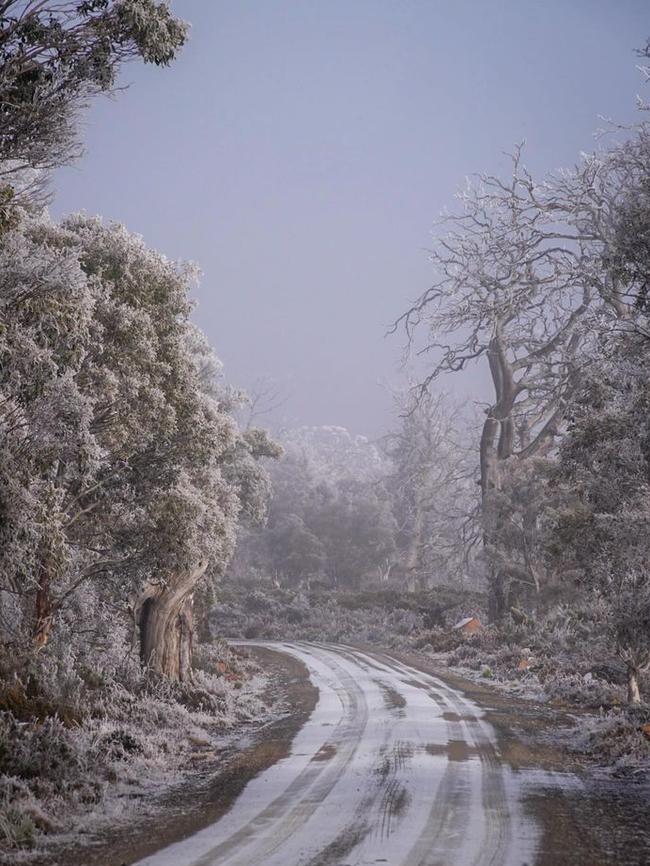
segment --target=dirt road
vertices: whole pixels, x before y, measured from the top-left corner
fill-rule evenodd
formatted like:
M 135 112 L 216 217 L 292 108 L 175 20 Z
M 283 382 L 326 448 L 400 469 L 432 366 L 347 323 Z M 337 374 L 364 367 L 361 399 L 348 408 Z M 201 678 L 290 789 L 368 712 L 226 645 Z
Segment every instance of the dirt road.
M 267 644 L 303 661 L 320 693 L 315 710 L 295 738 L 291 753 L 252 780 L 225 815 L 205 829 L 139 862 L 138 866 L 336 866 L 386 863 L 395 866 L 517 866 L 535 863 L 542 833 L 538 821 L 523 807 L 529 787 L 557 785 L 564 791 L 580 783 L 569 774 L 516 771 L 500 759 L 496 734 L 478 705 L 439 679 L 382 653 L 321 644 Z

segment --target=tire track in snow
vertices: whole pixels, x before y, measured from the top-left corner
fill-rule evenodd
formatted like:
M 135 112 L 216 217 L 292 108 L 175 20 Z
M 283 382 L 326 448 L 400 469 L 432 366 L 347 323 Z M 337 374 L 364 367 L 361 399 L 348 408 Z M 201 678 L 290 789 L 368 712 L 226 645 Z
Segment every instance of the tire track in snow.
M 326 663 L 338 676 L 341 687 L 336 689 L 343 707 L 343 714 L 333 733 L 321 749 L 335 749 L 335 758 L 327 764 L 312 761 L 285 791 L 245 827 L 195 862 L 196 866 L 220 866 L 226 862 L 231 866 L 250 866 L 254 863 L 264 864 L 289 837 L 295 834 L 327 796 L 352 759 L 364 732 L 368 711 L 364 694 L 352 677 L 329 658 Z M 242 852 L 241 857 L 230 857 L 244 843 L 248 849 L 250 837 L 262 836 L 266 832 L 261 845 L 252 844 L 254 850 Z
M 459 725 L 464 729 L 464 736 L 476 750 L 483 766 L 481 774 L 482 808 L 484 827 L 482 843 L 471 862 L 472 866 L 501 866 L 505 863 L 506 852 L 511 837 L 509 800 L 503 778 L 503 769 L 487 725 L 476 715 L 474 705 L 461 695 L 441 681 L 382 654 L 387 667 L 393 668 L 396 673 L 407 674 L 413 682 L 419 682 L 430 691 L 435 701 L 446 704 L 457 711 Z M 436 866 L 444 861 L 428 858 L 418 859 L 418 854 L 442 834 L 449 840 L 449 827 L 454 823 L 461 829 L 468 816 L 468 808 L 458 808 L 460 798 L 458 792 L 463 790 L 463 784 L 450 765 L 445 772 L 439 796 L 447 802 L 440 807 L 436 802 L 432 808 L 431 821 L 436 830 L 432 833 L 428 828 L 414 847 L 415 859 L 408 859 L 406 866 Z M 457 812 L 455 820 L 451 817 L 453 811 Z M 463 860 L 451 861 L 460 865 Z
M 316 709 L 296 738 L 291 754 L 252 780 L 224 818 L 194 836 L 140 862 L 139 866 L 363 866 L 382 861 L 394 866 L 510 866 L 523 860 L 512 844 L 512 796 L 507 787 L 492 732 L 473 703 L 441 681 L 386 654 L 361 651 L 353 647 L 300 643 L 265 645 L 296 656 L 305 663 L 321 693 Z

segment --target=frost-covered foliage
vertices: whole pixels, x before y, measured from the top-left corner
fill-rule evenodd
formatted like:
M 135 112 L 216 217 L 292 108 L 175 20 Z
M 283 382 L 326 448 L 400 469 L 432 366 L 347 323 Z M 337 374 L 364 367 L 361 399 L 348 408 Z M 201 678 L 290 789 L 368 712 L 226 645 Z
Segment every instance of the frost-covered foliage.
M 645 732 L 650 722 L 650 711 L 646 708 L 629 707 L 614 709 L 591 718 L 579 727 L 577 734 L 571 738 L 571 749 L 603 764 L 609 765 L 615 774 L 628 776 L 633 773 L 642 772 L 650 765 L 650 739 Z
M 293 429 L 279 436 L 284 456 L 270 467 L 273 492 L 266 527 L 243 535 L 232 573 L 244 576 L 251 571 L 290 583 L 317 578 L 348 586 L 357 585 L 364 577 L 377 574 L 394 550 L 395 526 L 388 497 L 381 483 L 386 471 L 386 461 L 378 448 L 363 437 L 354 437 L 341 427 Z
M 605 358 L 596 360 L 572 406 L 570 428 L 561 445 L 557 479 L 566 489 L 567 504 L 558 513 L 552 538 L 555 556 L 562 560 L 568 578 L 576 582 L 600 604 L 601 626 L 609 632 L 612 643 L 628 668 L 630 702 L 640 702 L 638 674 L 650 667 L 650 431 L 648 424 L 650 405 L 650 356 L 645 338 L 631 334 L 611 340 Z
M 443 374 L 459 372 L 480 361 L 489 369 L 493 390 L 477 442 L 484 540 L 493 550 L 499 547 L 499 537 L 507 517 L 495 499 L 501 490 L 505 463 L 547 456 L 561 428 L 564 405 L 573 388 L 582 346 L 589 333 L 582 325 L 594 307 L 603 306 L 598 291 L 599 257 L 588 239 L 570 227 L 564 209 L 573 206 L 576 196 L 561 195 L 556 185 L 534 180 L 524 163 L 521 148 L 514 150 L 511 174 L 507 179 L 483 174 L 458 194 L 458 207 L 439 222 L 431 256 L 435 282 L 401 318 L 411 341 L 422 333 L 433 364 L 420 385 L 423 392 Z M 510 578 L 497 558 L 487 556 L 491 620 L 498 620 L 507 613 Z
M 234 731 L 268 718 L 269 710 L 260 696 L 266 682 L 244 656 L 236 655 L 221 643 L 202 647 L 198 655 L 196 681 L 192 686 L 149 677 L 135 665 L 108 680 L 93 670 L 80 671 L 84 679 L 71 704 L 64 706 L 57 682 L 52 684 L 52 698 L 59 701 L 56 716 L 41 698 L 30 697 L 17 685 L 3 696 L 0 714 L 0 862 L 14 862 L 15 849 L 45 842 L 43 836 L 115 825 L 131 817 L 141 804 L 151 807 L 152 799 L 188 774 L 214 764 L 217 753 L 229 748 Z M 7 860 L 1 856 L 8 849 Z
M 442 375 L 460 371 L 477 362 L 486 363 L 494 388 L 478 444 L 476 462 L 480 470 L 482 542 L 491 621 L 502 621 L 513 611 L 543 618 L 557 602 L 602 603 L 612 640 L 631 668 L 630 699 L 639 700 L 634 673 L 648 664 L 648 559 L 645 543 L 649 526 L 645 469 L 648 359 L 648 287 L 650 283 L 650 125 L 644 119 L 634 129 L 618 129 L 595 153 L 583 155 L 575 167 L 537 180 L 525 166 L 521 148 L 515 148 L 510 178 L 481 175 L 458 194 L 458 207 L 439 222 L 431 256 L 435 274 L 433 284 L 401 318 L 409 339 L 432 358 L 421 382 L 421 395 Z M 560 447 L 560 471 L 555 472 Z
M 515 624 L 510 618 L 498 626 L 489 626 L 477 633 L 468 636 L 440 627 L 421 633 L 417 640 L 418 648 L 468 676 L 491 682 L 525 696 L 569 706 L 580 706 L 593 709 L 608 708 L 619 705 L 625 701 L 625 670 L 623 665 L 611 663 L 611 650 L 604 635 L 598 635 L 599 613 L 597 608 L 558 605 L 542 616 Z
M 185 601 L 195 584 L 179 592 L 180 576 L 200 577 L 209 564 L 214 575 L 222 571 L 232 552 L 240 510 L 261 518 L 268 493 L 268 479 L 256 460 L 276 450 L 259 430 L 241 435 L 232 416 L 233 395 L 205 372 L 219 369 L 189 321 L 192 269 L 168 261 L 122 227 L 83 217 L 70 217 L 60 225 L 26 216 L 20 224 L 4 234 L 0 250 L 0 513 L 0 609 L 4 663 L 21 666 L 38 648 L 56 653 L 59 644 L 80 655 L 110 639 L 114 623 L 131 614 L 135 597 L 147 587 L 148 598 L 164 599 L 173 585 Z
M 55 224 L 40 212 L 49 171 L 78 155 L 77 115 L 91 96 L 112 90 L 122 63 L 134 57 L 160 66 L 172 62 L 188 32 L 165 3 L 152 0 L 93 0 L 81 3 L 12 1 L 2 4 L 0 51 L 0 848 L 29 845 L 37 835 L 67 829 L 106 800 L 127 803 L 198 758 L 213 755 L 218 733 L 266 713 L 258 693 L 264 683 L 222 647 L 193 647 L 193 608 L 209 595 L 206 585 L 221 574 L 232 553 L 239 519 L 263 521 L 271 486 L 259 459 L 280 453 L 262 430 L 239 431 L 234 415 L 242 396 L 224 384 L 218 359 L 190 318 L 194 268 L 167 260 L 121 226 L 80 215 Z
M 461 591 L 451 586 L 440 586 L 433 589 L 408 592 L 381 584 L 367 585 L 363 590 L 355 591 L 348 588 L 334 589 L 319 582 L 313 582 L 311 586 L 280 586 L 268 579 L 250 578 L 226 579 L 220 587 L 218 600 L 211 613 L 210 622 L 213 634 L 222 637 L 319 640 L 354 643 L 365 642 L 385 646 L 410 647 L 428 629 L 444 623 L 449 625 L 468 609 L 480 610 L 484 601 L 480 594 Z
M 158 65 L 167 65 L 173 60 L 186 39 L 187 26 L 172 15 L 166 3 L 153 0 L 92 0 L 73 4 L 59 0 L 10 0 L 2 4 L 0 24 L 0 196 L 4 200 L 28 201 L 39 187 L 39 170 L 47 170 L 72 160 L 78 153 L 77 114 L 91 96 L 113 89 L 121 63 L 133 58 Z M 25 192 L 13 179 L 26 168 L 38 170 Z
M 308 461 L 316 478 L 335 482 L 347 480 L 352 476 L 367 482 L 375 481 L 381 478 L 385 469 L 384 459 L 378 446 L 364 436 L 351 434 L 346 428 L 330 425 L 319 427 L 301 427 L 283 431 L 281 438 L 285 452 L 293 456 L 296 460 L 302 457 Z
M 240 515 L 263 520 L 270 484 L 258 458 L 278 451 L 262 431 L 239 432 L 232 413 L 239 398 L 220 379 L 220 364 L 189 318 L 193 269 L 166 260 L 122 227 L 76 216 L 57 224 L 22 213 L 21 219 L 2 233 L 0 252 L 0 828 L 3 845 L 28 845 L 39 832 L 56 833 L 99 805 L 109 791 L 167 780 L 190 759 L 195 738 L 265 714 L 253 681 L 222 649 L 216 657 L 202 646 L 192 667 L 192 609 L 194 593 L 209 565 L 211 579 L 221 573 L 233 550 Z M 136 618 L 146 598 L 148 619 Z M 154 671 L 185 682 L 176 684 L 154 675 Z M 186 630 L 179 642 L 179 622 Z
M 467 450 L 458 444 L 460 426 L 453 407 L 443 398 L 416 405 L 406 397 L 396 402 L 400 412 L 394 433 L 374 444 L 339 427 L 301 428 L 280 434 L 284 457 L 270 468 L 273 489 L 268 522 L 263 529 L 243 534 L 231 574 L 242 576 L 254 573 L 291 584 L 318 579 L 341 587 L 358 587 L 369 580 L 391 581 L 408 589 L 463 580 L 467 573 L 468 551 L 471 545 L 472 512 L 476 499 L 472 468 L 468 465 Z

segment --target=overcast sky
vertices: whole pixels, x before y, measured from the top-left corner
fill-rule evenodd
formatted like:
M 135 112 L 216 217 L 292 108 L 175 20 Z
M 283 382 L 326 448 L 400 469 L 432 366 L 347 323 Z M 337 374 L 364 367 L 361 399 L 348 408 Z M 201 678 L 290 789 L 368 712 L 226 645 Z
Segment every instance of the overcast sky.
M 649 0 L 257 0 L 175 0 L 172 8 L 194 26 L 181 59 L 166 71 L 130 65 L 123 76 L 129 90 L 94 104 L 86 121 L 87 154 L 78 166 L 58 173 L 54 215 L 82 209 L 124 223 L 170 257 L 195 260 L 204 271 L 196 317 L 224 361 L 228 379 L 245 388 L 261 376 L 276 380 L 288 397 L 274 420 L 292 424 L 336 424 L 374 436 L 388 425 L 391 402 L 383 383 L 395 383 L 403 339 L 383 337 L 387 326 L 431 281 L 427 251 L 432 223 L 468 173 L 507 169 L 502 152 L 526 138 L 526 163 L 537 172 L 573 164 L 580 150 L 592 149 L 600 114 L 625 122 L 635 118 L 635 94 L 644 91 L 634 52 L 650 33 Z M 443 383 L 461 395 L 479 396 L 484 376 Z

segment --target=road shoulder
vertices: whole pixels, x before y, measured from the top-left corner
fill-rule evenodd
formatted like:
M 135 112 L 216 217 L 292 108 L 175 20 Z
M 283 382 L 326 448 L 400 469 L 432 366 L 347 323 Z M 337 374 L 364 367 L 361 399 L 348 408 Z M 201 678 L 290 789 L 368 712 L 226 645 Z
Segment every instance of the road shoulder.
M 294 657 L 267 648 L 247 647 L 269 678 L 268 688 L 286 710 L 281 717 L 263 727 L 246 732 L 246 745 L 234 746 L 193 772 L 172 788 L 150 802 L 129 821 L 85 837 L 53 844 L 42 856 L 30 857 L 28 866 L 128 866 L 172 843 L 181 840 L 211 824 L 227 812 L 249 781 L 289 753 L 294 737 L 308 719 L 316 704 L 319 691 L 312 685 L 306 666 Z

